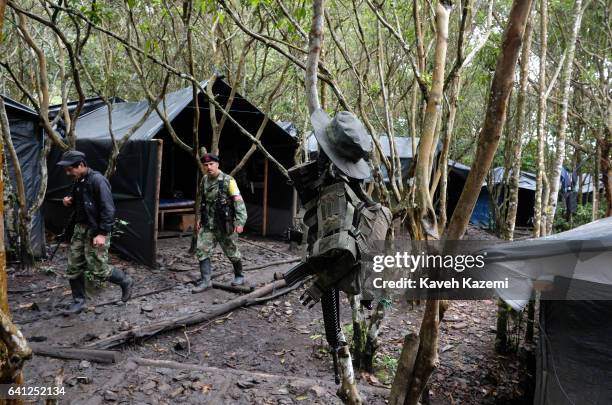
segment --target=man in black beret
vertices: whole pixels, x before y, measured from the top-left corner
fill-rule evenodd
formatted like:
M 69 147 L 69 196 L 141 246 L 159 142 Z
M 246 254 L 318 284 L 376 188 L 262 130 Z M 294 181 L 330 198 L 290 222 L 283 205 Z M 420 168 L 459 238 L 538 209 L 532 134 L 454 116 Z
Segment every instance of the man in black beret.
M 241 285 L 245 283 L 242 266 L 241 254 L 237 246 L 238 235 L 242 233 L 247 219 L 247 211 L 235 179 L 219 170 L 219 156 L 208 153 L 203 155 L 201 160 L 206 172 L 200 186 L 203 191 L 200 209 L 200 220 L 198 224 L 198 233 L 196 253 L 202 278 L 191 292 L 196 293 L 204 291 L 212 286 L 211 277 L 212 272 L 210 257 L 216 244 L 219 243 L 225 255 L 231 262 L 234 269 L 234 279 L 231 285 Z

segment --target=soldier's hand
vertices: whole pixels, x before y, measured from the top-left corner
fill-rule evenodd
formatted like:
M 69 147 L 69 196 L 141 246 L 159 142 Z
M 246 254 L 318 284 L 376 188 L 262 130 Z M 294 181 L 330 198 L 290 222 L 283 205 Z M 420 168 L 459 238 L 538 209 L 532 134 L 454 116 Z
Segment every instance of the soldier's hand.
M 106 241 L 106 237 L 107 236 L 99 234 L 101 235 L 97 235 L 93 240 L 93 246 L 97 248 L 100 247 L 104 246 Z
M 67 196 L 63 198 L 63 205 L 67 207 L 71 206 L 73 201 L 73 197 L 69 196 Z
M 234 232 L 240 234 L 243 232 L 244 228 L 243 226 L 235 226 L 234 228 Z
M 198 221 L 196 225 L 196 229 L 199 231 L 200 230 L 202 226 L 200 221 Z

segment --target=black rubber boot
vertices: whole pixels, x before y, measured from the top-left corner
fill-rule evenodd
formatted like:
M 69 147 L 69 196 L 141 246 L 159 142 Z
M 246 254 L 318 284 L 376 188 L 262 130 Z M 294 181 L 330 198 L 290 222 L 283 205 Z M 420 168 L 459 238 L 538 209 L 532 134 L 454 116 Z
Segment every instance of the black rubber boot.
M 200 261 L 199 266 L 201 277 L 200 281 L 196 285 L 191 291 L 193 293 L 198 293 L 202 292 L 213 286 L 212 285 L 211 277 L 212 271 L 209 257 L 205 259 Z
M 134 282 L 130 277 L 120 270 L 113 268 L 112 272 L 108 280 L 109 281 L 120 286 L 122 291 L 122 295 L 121 300 L 124 302 L 128 301 L 132 295 L 132 289 Z
M 232 263 L 234 270 L 234 279 L 231 283 L 232 286 L 237 286 L 242 285 L 245 283 L 243 273 L 242 263 L 243 262 L 240 261 Z
M 72 291 L 73 303 L 69 307 L 64 313 L 69 314 L 76 314 L 81 312 L 85 305 L 86 300 L 85 289 L 85 282 L 84 275 L 82 274 L 77 277 L 78 278 L 69 279 L 70 286 Z

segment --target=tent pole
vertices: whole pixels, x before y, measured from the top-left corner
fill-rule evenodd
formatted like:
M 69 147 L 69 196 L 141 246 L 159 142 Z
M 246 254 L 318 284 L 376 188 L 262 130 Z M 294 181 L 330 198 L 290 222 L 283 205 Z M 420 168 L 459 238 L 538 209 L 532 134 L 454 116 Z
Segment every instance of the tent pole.
M 268 206 L 267 202 L 268 192 L 268 159 L 264 159 L 264 178 L 263 201 L 263 215 L 262 234 L 265 238 L 267 231 L 267 226 Z

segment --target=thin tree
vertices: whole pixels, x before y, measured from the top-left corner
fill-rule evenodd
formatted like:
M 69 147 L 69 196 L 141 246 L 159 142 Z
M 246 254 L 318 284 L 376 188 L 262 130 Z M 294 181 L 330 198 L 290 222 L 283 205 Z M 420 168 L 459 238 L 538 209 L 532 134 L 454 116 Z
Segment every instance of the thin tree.
M 537 168 L 534 213 L 533 236 L 537 238 L 542 234 L 542 223 L 547 221 L 543 217 L 543 207 L 542 202 L 545 173 L 544 153 L 546 132 L 545 129 L 547 108 L 546 99 L 546 64 L 547 48 L 548 0 L 540 0 L 540 33 L 539 76 L 538 98 L 537 121 L 537 153 L 536 164 Z
M 8 299 L 8 292 L 4 235 L 4 171 L 0 169 L 0 384 L 24 384 L 24 379 L 22 369 L 25 361 L 31 358 L 32 352 L 21 332 L 12 322 Z M 3 99 L 0 96 L 0 130 L 3 134 L 0 138 L 0 167 L 4 166 L 4 145 L 2 140 L 10 136 L 10 129 Z M 0 404 L 22 404 L 21 400 L 0 399 Z M 0 27 L 2 27 L 4 7 L 0 5 Z
M 573 68 L 574 55 L 584 9 L 582 6 L 582 0 L 576 0 L 572 12 L 574 19 L 571 34 L 568 40 L 567 51 L 560 79 L 561 93 L 561 106 L 554 157 L 552 161 L 552 170 L 549 180 L 550 193 L 548 199 L 546 210 L 546 234 L 551 234 L 557 206 L 560 183 L 560 177 L 565 155 L 566 134 L 568 122 L 568 102 L 570 94 L 570 84 Z

